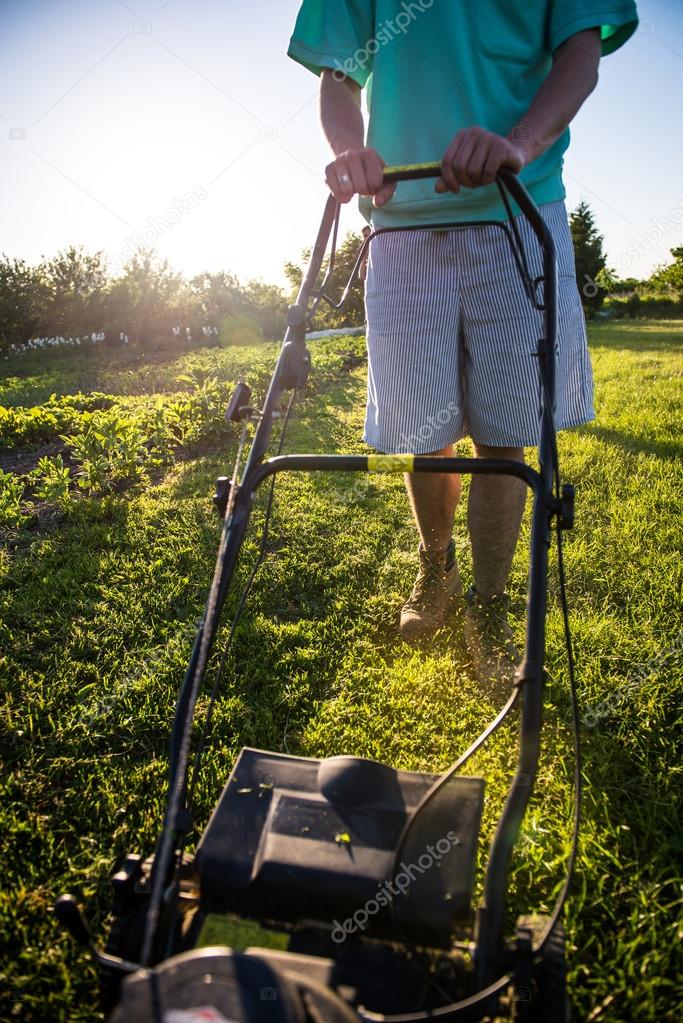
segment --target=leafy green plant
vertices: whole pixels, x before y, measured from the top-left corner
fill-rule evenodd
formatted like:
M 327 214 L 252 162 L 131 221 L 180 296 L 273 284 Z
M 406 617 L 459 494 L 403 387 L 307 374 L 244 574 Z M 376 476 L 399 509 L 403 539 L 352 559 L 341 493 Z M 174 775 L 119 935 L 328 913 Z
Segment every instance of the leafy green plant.
M 149 459 L 152 464 L 158 466 L 169 465 L 173 463 L 175 458 L 175 450 L 180 444 L 179 426 L 180 422 L 180 413 L 175 403 L 155 407 L 147 419 L 145 425 L 146 443 Z
M 124 417 L 115 410 L 101 416 L 97 422 L 91 422 L 83 433 L 63 437 L 64 441 L 71 447 L 73 459 L 80 465 L 76 475 L 79 487 L 91 493 L 96 492 L 102 493 L 110 490 L 114 481 L 134 479 L 140 476 L 149 454 L 144 433 L 139 423 Z
M 110 408 L 114 402 L 114 398 L 96 392 L 89 395 L 79 393 L 58 397 L 54 394 L 43 404 L 30 407 L 0 407 L 0 445 L 10 449 L 27 444 L 43 442 L 56 437 L 66 430 L 75 430 L 94 413 Z
M 63 437 L 64 441 L 70 446 L 73 460 L 78 463 L 79 467 L 76 473 L 77 482 L 79 487 L 90 492 L 103 492 L 109 489 L 109 468 L 110 464 L 102 435 L 91 425 L 84 433 Z
M 228 395 L 227 387 L 219 382 L 217 378 L 209 376 L 200 383 L 195 382 L 195 390 L 180 402 L 178 406 L 180 435 L 183 444 L 195 443 L 203 437 L 224 425 L 224 416 Z
M 71 500 L 70 489 L 71 474 L 68 467 L 64 466 L 62 455 L 58 454 L 51 458 L 47 455 L 40 458 L 37 466 L 32 475 L 35 486 L 35 493 L 38 498 L 49 503 L 55 504 L 63 510 L 67 508 Z
M 21 478 L 12 473 L 0 470 L 0 526 L 19 526 L 25 517 L 21 507 L 21 502 L 25 487 Z

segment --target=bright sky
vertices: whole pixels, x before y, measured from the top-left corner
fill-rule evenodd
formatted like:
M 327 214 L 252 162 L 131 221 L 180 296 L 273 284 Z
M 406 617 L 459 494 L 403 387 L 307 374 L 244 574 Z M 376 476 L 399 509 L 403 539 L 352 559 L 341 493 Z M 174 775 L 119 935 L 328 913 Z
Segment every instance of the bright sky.
M 107 251 L 116 264 L 140 241 L 151 243 L 183 273 L 227 269 L 241 277 L 283 282 L 282 264 L 313 241 L 326 194 L 321 174 L 329 157 L 317 123 L 317 79 L 284 56 L 298 7 L 297 0 L 48 0 L 2 0 L 0 11 L 0 250 L 35 262 L 70 243 Z M 641 29 L 623 50 L 603 61 L 599 87 L 575 121 L 565 177 L 570 208 L 583 196 L 590 202 L 605 238 L 609 262 L 623 276 L 644 276 L 683 240 L 683 154 L 681 106 L 683 79 L 683 0 L 641 0 Z M 346 228 L 362 226 L 359 214 L 351 207 L 345 214 Z

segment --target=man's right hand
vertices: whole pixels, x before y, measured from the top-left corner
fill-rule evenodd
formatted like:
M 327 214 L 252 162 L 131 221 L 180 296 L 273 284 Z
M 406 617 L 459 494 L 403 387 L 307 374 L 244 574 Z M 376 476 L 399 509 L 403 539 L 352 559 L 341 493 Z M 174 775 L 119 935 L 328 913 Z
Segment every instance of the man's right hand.
M 353 147 L 345 150 L 338 155 L 335 160 L 326 167 L 326 182 L 338 202 L 347 203 L 356 194 L 373 196 L 373 205 L 379 207 L 388 201 L 395 192 L 395 183 L 383 184 L 383 173 L 385 162 L 375 149 L 367 147 Z

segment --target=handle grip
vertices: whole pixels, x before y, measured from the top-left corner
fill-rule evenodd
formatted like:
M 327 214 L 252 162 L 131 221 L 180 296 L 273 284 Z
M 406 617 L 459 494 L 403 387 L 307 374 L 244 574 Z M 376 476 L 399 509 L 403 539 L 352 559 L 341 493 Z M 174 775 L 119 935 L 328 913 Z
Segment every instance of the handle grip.
M 439 177 L 441 173 L 441 163 L 431 162 L 433 163 L 421 163 L 406 165 L 402 165 L 388 166 L 384 168 L 383 177 L 383 181 L 386 183 Z
M 435 178 L 441 176 L 441 162 L 428 162 L 412 164 L 388 166 L 384 168 L 383 177 L 384 183 L 388 183 L 422 179 Z M 518 177 L 509 169 L 504 167 L 499 170 L 497 177 L 506 184 L 511 177 Z

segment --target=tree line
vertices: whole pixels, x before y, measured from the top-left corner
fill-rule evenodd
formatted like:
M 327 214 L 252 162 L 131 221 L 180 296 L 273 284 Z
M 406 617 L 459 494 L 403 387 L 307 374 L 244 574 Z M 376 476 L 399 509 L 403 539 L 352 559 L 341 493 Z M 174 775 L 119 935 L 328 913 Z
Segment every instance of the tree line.
M 287 262 L 284 268 L 288 289 L 254 279 L 242 282 L 230 272 L 201 273 L 189 279 L 176 272 L 150 249 L 141 249 L 132 255 L 118 275 L 111 275 L 103 252 L 87 253 L 82 247 L 70 246 L 51 259 L 32 265 L 21 259 L 0 255 L 0 350 L 27 344 L 34 337 L 78 337 L 96 331 L 114 345 L 122 336 L 143 347 L 178 333 L 197 339 L 209 327 L 222 344 L 240 344 L 281 337 L 285 329 L 287 307 L 299 286 L 309 252 L 304 250 L 299 261 Z M 615 315 L 646 313 L 657 315 L 683 315 L 683 248 L 672 249 L 673 264 L 657 269 L 646 282 L 635 279 L 620 280 L 608 267 L 602 239 L 589 206 L 583 201 L 570 216 L 579 288 L 587 315 L 596 315 L 603 306 Z M 356 282 L 342 311 L 323 303 L 316 317 L 316 327 L 361 326 L 364 322 L 362 284 Z M 339 247 L 327 290 L 334 301 L 340 297 L 362 244 L 361 235 L 350 232 Z
M 599 232 L 593 213 L 586 201 L 581 201 L 569 218 L 575 256 L 577 283 L 586 315 L 592 317 L 599 315 L 616 317 L 627 316 L 683 317 L 683 247 L 672 248 L 670 252 L 673 262 L 656 268 L 647 279 L 619 278 L 616 271 L 608 266 L 603 237 Z

